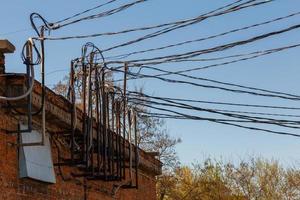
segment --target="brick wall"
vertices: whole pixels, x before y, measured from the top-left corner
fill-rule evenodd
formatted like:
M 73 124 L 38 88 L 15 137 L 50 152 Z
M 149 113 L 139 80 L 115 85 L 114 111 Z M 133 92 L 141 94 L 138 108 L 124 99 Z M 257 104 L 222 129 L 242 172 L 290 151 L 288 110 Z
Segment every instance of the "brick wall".
M 86 194 L 87 199 L 92 200 L 102 199 L 105 200 L 113 199 L 112 194 L 113 184 L 121 184 L 117 182 L 88 181 L 85 188 L 83 178 L 73 178 L 69 172 L 74 172 L 75 168 L 65 167 L 61 167 L 61 173 L 57 166 L 55 169 L 57 184 L 49 184 L 27 179 L 18 179 L 18 158 L 16 142 L 17 142 L 15 135 L 9 134 L 3 130 L 15 130 L 17 127 L 17 119 L 10 115 L 10 113 L 5 113 L 5 109 L 0 110 L 0 167 L 0 199 L 15 200 L 23 199 L 52 200 L 64 199 L 69 200 L 82 200 Z M 155 183 L 155 176 L 152 174 L 145 171 L 139 170 L 139 189 L 120 189 L 114 199 L 127 200 L 137 200 L 146 199 L 152 200 L 156 198 Z M 57 162 L 57 152 L 52 144 L 52 151 L 53 163 Z M 86 187 L 86 192 L 84 191 Z
M 141 150 L 139 152 L 140 156 L 139 177 L 139 189 L 120 189 L 117 194 L 113 199 L 112 194 L 114 186 L 122 183 L 120 182 L 86 181 L 86 185 L 83 178 L 76 178 L 72 177 L 71 172 L 76 173 L 76 168 L 72 167 L 61 167 L 60 171 L 58 167 L 55 167 L 56 178 L 57 184 L 48 184 L 32 180 L 18 178 L 18 157 L 17 139 L 15 135 L 9 134 L 5 130 L 16 130 L 19 119 L 19 115 L 14 115 L 11 109 L 5 108 L 6 102 L 0 102 L 0 191 L 0 199 L 17 200 L 22 199 L 61 200 L 59 199 L 73 200 L 86 199 L 91 200 L 102 199 L 107 200 L 111 199 L 130 200 L 151 200 L 156 199 L 155 180 L 155 176 L 159 174 L 161 169 L 161 163 L 152 156 Z M 47 126 L 47 130 L 51 132 L 58 132 L 69 127 L 69 123 L 70 114 L 67 109 L 69 106 L 67 101 L 62 97 L 55 94 L 50 90 L 47 89 L 46 116 Z M 0 94 L 7 90 L 7 85 L 16 84 L 20 84 L 25 81 L 18 77 L 11 80 L 7 80 L 0 77 Z M 40 97 L 41 89 L 39 83 L 35 83 L 33 98 L 34 107 L 40 105 Z M 58 162 L 57 155 L 57 148 L 52 143 L 52 158 L 54 163 Z M 34 125 L 36 129 L 40 129 L 41 119 L 39 115 L 33 118 Z M 61 145 L 62 154 L 66 154 L 67 151 L 63 145 Z M 128 179 L 122 182 L 128 182 Z M 82 120 L 78 119 L 79 123 Z M 18 94 L 11 94 L 14 96 Z M 13 91 L 17 91 L 15 88 Z M 78 117 L 82 115 L 80 113 Z M 127 177 L 129 177 L 127 171 Z

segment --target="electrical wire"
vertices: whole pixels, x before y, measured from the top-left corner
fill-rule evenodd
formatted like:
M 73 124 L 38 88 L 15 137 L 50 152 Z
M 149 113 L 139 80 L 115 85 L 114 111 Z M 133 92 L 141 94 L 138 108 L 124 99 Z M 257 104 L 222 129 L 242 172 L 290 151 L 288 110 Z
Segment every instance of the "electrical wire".
M 15 97 L 12 97 L 0 96 L 0 100 L 12 101 L 16 101 L 24 98 L 28 96 L 32 92 L 34 84 L 34 69 L 33 65 L 30 65 L 30 69 L 31 75 L 30 79 L 31 84 L 27 91 L 23 94 L 19 96 Z
M 179 108 L 195 110 L 200 111 L 210 112 L 212 113 L 224 115 L 230 117 L 246 119 L 250 120 L 254 123 L 264 123 L 273 124 L 290 128 L 298 128 L 300 127 L 290 126 L 285 125 L 287 124 L 294 124 L 299 125 L 299 121 L 288 120 L 280 119 L 266 118 L 250 116 L 232 114 L 232 113 L 236 112 L 240 112 L 240 111 L 232 111 L 226 110 L 228 112 L 223 112 L 224 110 L 210 109 L 202 108 L 186 104 L 176 102 L 168 100 L 169 99 L 157 99 L 162 100 L 167 102 L 169 103 L 164 103 L 158 102 L 151 100 L 143 99 L 143 97 L 149 98 L 149 96 L 134 92 L 132 93 L 137 94 L 139 94 L 139 98 L 137 98 L 129 96 L 128 98 L 130 102 L 134 103 L 134 105 L 140 104 L 141 105 L 145 106 L 149 106 L 149 104 L 154 104 L 162 106 L 169 106 Z M 242 113 L 255 114 L 269 115 L 278 116 L 287 116 L 298 117 L 300 116 L 292 115 L 287 115 L 268 113 L 241 112 Z M 256 121 L 258 120 L 266 120 L 264 121 Z M 233 112 L 231 113 L 227 113 L 229 112 Z
M 44 39 L 51 40 L 58 40 L 77 39 L 90 38 L 94 37 L 105 36 L 117 35 L 127 33 L 139 31 L 143 31 L 153 29 L 160 28 L 166 26 L 177 24 L 183 22 L 172 22 L 170 23 L 162 24 L 151 26 L 136 28 L 124 30 L 116 32 L 97 33 L 95 34 L 87 35 L 73 36 L 54 38 L 48 37 Z M 292 17 L 299 14 L 300 13 L 294 13 L 287 16 L 274 19 L 269 21 L 243 28 L 230 31 L 231 33 L 236 32 L 240 30 L 244 30 L 250 28 L 258 26 L 263 25 L 277 21 Z M 224 33 L 220 35 L 225 35 L 230 33 Z M 218 36 L 214 36 L 210 38 L 217 37 Z M 58 23 L 60 22 L 55 22 Z
M 46 39 L 53 40 L 58 40 L 75 39 L 93 37 L 95 37 L 105 35 L 110 35 L 127 33 L 131 32 L 147 30 L 159 28 L 172 25 L 176 25 L 182 23 L 183 23 L 194 20 L 194 18 L 191 19 L 178 21 L 161 24 L 152 26 L 148 26 L 144 27 L 130 29 L 121 31 L 114 33 L 105 33 L 95 34 L 83 36 L 75 36 L 56 38 L 48 38 Z M 208 14 L 224 8 L 235 4 L 242 1 L 243 0 L 239 0 L 226 6 L 220 8 L 216 10 L 212 11 L 206 14 Z M 102 16 L 104 14 L 98 14 L 98 16 Z M 94 16 L 88 16 L 92 18 Z
M 145 66 L 145 65 L 141 66 L 139 71 L 136 76 L 128 78 L 127 80 L 133 80 L 140 79 L 144 78 L 140 73 L 142 69 L 152 69 L 158 71 L 163 71 L 164 73 L 157 74 L 153 75 L 153 76 L 157 77 L 171 75 L 176 75 L 188 78 L 194 79 L 198 79 L 199 77 L 192 76 L 183 74 L 184 73 L 186 73 L 216 67 L 223 67 L 227 65 L 240 62 L 257 58 L 263 56 L 275 53 L 282 51 L 291 49 L 296 48 L 300 46 L 300 44 L 296 44 L 296 45 L 287 46 L 263 51 L 259 51 L 253 52 L 246 54 L 239 54 L 221 57 L 211 58 L 217 60 L 221 59 L 220 60 L 233 57 L 237 57 L 249 55 L 253 55 L 251 56 L 242 58 L 228 61 L 220 63 L 212 64 L 200 67 L 189 68 L 187 69 L 175 71 L 171 71 L 163 70 L 149 66 Z M 119 82 L 124 80 L 122 79 L 118 79 L 113 81 L 114 82 Z M 109 69 L 111 69 L 112 70 L 120 68 L 118 67 L 116 68 L 114 67 Z
M 130 53 L 122 54 L 110 57 L 107 57 L 107 59 L 112 59 L 116 58 L 120 59 L 128 57 L 133 55 L 156 51 L 161 50 L 167 49 L 169 48 L 181 46 L 187 44 L 204 41 L 211 39 L 217 38 L 223 36 L 230 34 L 260 26 L 269 24 L 283 20 L 296 16 L 300 14 L 300 12 L 296 12 L 286 16 L 280 17 L 266 21 L 248 26 L 231 30 L 221 33 L 206 37 L 202 38 L 195 39 L 193 40 L 189 40 L 173 44 L 144 50 L 132 52 Z M 109 33 L 105 33 L 101 34 L 101 36 L 106 35 L 112 35 L 117 34 L 126 33 L 124 30 L 123 32 Z
M 221 124 L 233 126 L 250 130 L 260 131 L 273 134 L 282 135 L 287 136 L 300 137 L 300 135 L 292 133 L 280 131 L 275 131 L 267 129 L 259 128 L 251 126 L 251 127 L 234 123 L 232 119 L 231 122 L 228 120 L 217 119 L 211 118 L 206 118 L 197 116 L 189 115 L 184 114 L 179 112 L 166 109 L 162 108 L 157 108 L 152 106 L 148 106 L 148 107 L 152 107 L 154 109 L 161 110 L 161 111 L 173 113 L 180 116 L 186 117 L 186 119 L 193 120 L 207 121 Z
M 262 115 L 271 116 L 288 117 L 292 117 L 299 118 L 300 116 L 300 115 L 283 114 L 275 113 L 256 112 L 244 111 L 229 110 L 223 109 L 214 109 L 212 110 L 223 112 L 236 113 L 245 114 Z M 127 97 L 133 102 L 137 102 L 137 103 L 141 101 L 143 102 L 150 103 L 158 103 L 152 100 L 141 100 L 140 98 L 134 97 Z M 167 104 L 170 105 L 175 105 L 178 103 L 176 102 L 172 102 L 172 104 Z M 163 100 L 165 101 L 168 99 Z
M 216 89 L 230 92 L 244 94 L 248 94 L 258 96 L 269 97 L 273 97 L 287 100 L 291 100 L 296 101 L 300 100 L 300 99 L 298 96 L 292 95 L 289 94 L 288 96 L 280 95 L 279 92 L 273 91 L 271 92 L 274 94 L 269 94 L 256 92 L 243 90 L 239 89 L 233 89 L 219 86 L 202 84 L 188 81 L 171 79 L 160 77 L 155 76 L 151 75 L 139 74 L 131 72 L 128 72 L 128 75 L 135 77 L 136 76 L 141 76 L 144 78 L 156 79 L 162 81 L 169 83 L 180 84 L 188 85 L 210 89 Z M 114 69 L 112 70 L 114 71 L 123 72 L 122 70 Z M 242 86 L 245 87 L 247 86 Z
M 188 75 L 180 73 L 173 73 L 169 71 L 165 70 L 163 70 L 153 67 L 147 67 L 147 69 L 150 69 L 162 72 L 165 72 L 165 74 L 160 74 L 154 75 L 152 76 L 158 77 L 164 75 L 169 75 L 173 74 L 187 78 L 189 78 L 195 80 L 199 80 L 212 83 L 229 86 L 252 90 L 263 92 L 271 93 L 273 94 L 284 95 L 297 98 L 300 98 L 300 96 L 283 92 L 267 90 L 268 89 L 263 89 L 255 87 L 244 86 L 239 84 L 232 83 L 219 81 L 211 79 L 199 77 Z M 142 74 L 141 76 L 143 76 Z
M 84 14 L 97 9 L 112 3 L 117 1 L 119 0 L 111 0 L 109 1 L 101 4 L 91 8 L 75 14 L 69 17 L 63 19 L 56 22 L 54 23 L 57 24 L 58 24 L 69 20 L 77 17 Z
M 132 66 L 139 66 L 153 64 L 158 64 L 157 60 L 161 61 L 158 63 L 162 63 L 176 60 L 177 59 L 186 59 L 195 57 L 200 55 L 222 51 L 230 49 L 234 47 L 243 45 L 251 43 L 267 38 L 277 35 L 285 33 L 290 31 L 295 30 L 300 28 L 300 24 L 297 24 L 286 28 L 271 32 L 262 34 L 245 40 L 242 40 L 222 45 L 216 46 L 211 48 L 193 51 L 190 51 L 185 53 L 162 56 L 152 58 L 138 59 L 134 60 L 124 61 L 122 62 L 125 62 L 133 64 Z M 117 62 L 111 61 L 108 63 L 120 63 L 120 61 Z M 145 61 L 155 61 L 155 63 L 148 62 L 148 63 Z M 145 62 L 143 63 L 138 63 L 140 62 Z
M 281 119 L 277 119 L 271 118 L 252 116 L 246 115 L 235 114 L 236 112 L 227 111 L 225 112 L 221 110 L 214 109 L 202 108 L 199 107 L 186 104 L 167 101 L 167 102 L 171 102 L 169 103 L 158 102 L 151 100 L 143 101 L 139 101 L 137 100 L 135 101 L 130 101 L 136 104 L 141 105 L 147 107 L 154 104 L 155 105 L 161 106 L 172 107 L 181 109 L 185 109 L 205 112 L 212 113 L 228 117 L 246 120 L 251 120 L 248 122 L 257 123 L 261 123 L 272 124 L 289 128 L 297 128 L 298 130 L 300 124 L 299 121 Z M 299 125 L 297 126 L 289 126 L 291 125 Z M 239 112 L 244 114 L 246 113 L 244 112 Z
M 9 35 L 15 34 L 18 33 L 30 31 L 32 29 L 27 29 L 29 28 L 25 29 L 21 29 L 13 31 L 2 33 L 0 33 L 0 36 Z
M 146 98 L 159 99 L 157 100 L 163 99 L 175 101 L 184 102 L 200 103 L 204 104 L 223 105 L 241 107 L 245 107 L 260 108 L 273 109 L 292 110 L 300 110 L 300 107 L 294 107 L 276 106 L 267 105 L 255 104 L 249 104 L 233 103 L 213 101 L 206 101 L 191 99 L 174 98 L 157 96 L 149 95 L 147 95 L 144 93 L 133 91 L 128 91 L 128 95 L 132 96 L 136 98 Z
M 67 23 L 58 25 L 59 29 L 60 28 L 73 24 L 87 20 L 89 20 L 97 18 L 106 17 L 117 13 L 125 10 L 140 3 L 142 3 L 147 1 L 149 0 L 139 0 L 132 2 L 110 10 L 108 11 L 103 12 L 98 14 L 92 15 L 78 19 L 72 21 Z
M 271 2 L 275 1 L 276 0 L 272 0 L 260 2 L 255 3 L 255 1 L 256 0 L 251 0 L 244 3 L 242 3 L 236 6 L 230 7 L 232 4 L 229 4 L 225 6 L 212 11 L 205 14 L 192 19 L 187 20 L 183 20 L 183 21 L 170 27 L 151 33 L 136 39 L 120 44 L 111 47 L 103 50 L 103 52 L 110 51 L 118 48 L 123 47 L 134 44 L 135 43 L 140 42 L 144 40 L 156 37 L 160 35 L 168 33 L 172 31 L 196 24 L 205 20 L 209 18 L 214 17 L 220 16 L 233 12 L 241 10 L 247 8 L 253 7 Z M 215 13 L 214 12 L 221 10 L 224 8 L 227 8 L 228 6 L 229 8 L 224 11 L 222 11 Z M 248 4 L 252 2 L 254 2 L 254 3 L 250 4 Z M 239 2 L 241 1 L 236 1 Z M 234 4 L 237 2 L 233 3 Z

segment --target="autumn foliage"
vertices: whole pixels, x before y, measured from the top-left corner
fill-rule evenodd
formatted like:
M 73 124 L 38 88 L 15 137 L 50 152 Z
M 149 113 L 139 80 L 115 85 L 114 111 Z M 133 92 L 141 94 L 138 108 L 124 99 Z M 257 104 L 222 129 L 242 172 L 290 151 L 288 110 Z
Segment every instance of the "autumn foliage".
M 289 168 L 284 168 L 275 161 L 270 161 L 256 158 L 246 162 L 243 161 L 236 165 L 220 162 L 214 162 L 208 159 L 202 164 L 197 164 L 190 167 L 185 166 L 179 167 L 170 172 L 167 172 L 162 176 L 158 178 L 158 183 L 157 187 L 159 200 L 181 200 L 185 199 L 190 200 L 300 200 L 300 170 L 291 167 Z

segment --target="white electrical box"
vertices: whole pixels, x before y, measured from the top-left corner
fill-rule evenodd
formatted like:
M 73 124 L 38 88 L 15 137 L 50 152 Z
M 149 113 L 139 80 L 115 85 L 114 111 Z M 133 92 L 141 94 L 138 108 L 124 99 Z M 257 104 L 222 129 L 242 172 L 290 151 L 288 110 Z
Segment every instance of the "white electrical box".
M 49 137 L 46 133 L 45 142 L 43 146 L 19 146 L 19 172 L 20 178 L 29 178 L 40 181 L 50 183 L 56 183 L 55 173 L 52 158 L 50 140 L 49 142 Z M 42 134 L 35 130 L 29 132 L 21 133 L 20 136 L 21 143 L 34 143 L 42 141 Z M 28 128 L 24 125 L 20 125 L 20 130 L 24 130 Z

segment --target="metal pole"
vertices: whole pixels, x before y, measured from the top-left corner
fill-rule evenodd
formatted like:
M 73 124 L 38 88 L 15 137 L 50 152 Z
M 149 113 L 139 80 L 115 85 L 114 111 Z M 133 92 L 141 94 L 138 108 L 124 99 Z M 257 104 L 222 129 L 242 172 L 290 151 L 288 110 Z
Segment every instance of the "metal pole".
M 102 153 L 103 158 L 103 162 L 104 178 L 106 181 L 107 177 L 107 147 L 106 149 L 107 141 L 107 123 L 106 106 L 106 100 L 105 83 L 105 74 L 103 71 L 102 76 L 102 87 L 101 85 L 102 91 L 102 103 L 103 121 L 103 155 Z
M 115 104 L 114 99 L 114 93 L 112 93 L 111 96 L 111 121 L 112 119 L 111 124 L 111 142 L 112 150 L 111 148 L 112 162 L 112 174 L 114 177 L 115 180 L 115 144 L 116 140 L 114 139 L 115 133 L 114 115 L 114 108 Z
M 71 163 L 73 166 L 74 162 L 74 154 L 75 148 L 74 144 L 75 130 L 76 129 L 75 124 L 75 120 L 77 119 L 74 119 L 76 110 L 74 90 L 74 63 L 75 62 L 71 61 L 70 82 L 70 88 L 71 86 L 70 95 L 70 99 L 72 104 L 71 125 Z
M 30 82 L 35 80 L 31 80 L 31 75 L 30 70 L 32 62 L 32 55 L 33 57 L 32 50 L 32 46 L 29 42 L 26 46 L 26 62 L 29 62 L 27 63 L 26 64 L 27 82 L 27 91 L 32 83 Z M 27 122 L 28 126 L 28 132 L 31 132 L 32 130 L 32 104 L 31 106 L 32 100 L 32 96 L 33 95 L 29 94 L 27 100 L 27 112 L 28 112 L 27 116 L 28 120 Z
M 100 101 L 100 97 L 99 82 L 98 75 L 99 77 L 98 69 L 96 69 L 95 81 L 96 81 L 95 85 L 96 89 L 96 114 L 97 132 L 97 164 L 97 172 L 99 175 L 100 171 L 100 132 L 101 128 L 100 113 L 99 108 L 100 110 L 100 105 L 99 107 Z
M 126 179 L 125 169 L 126 165 L 125 158 L 126 152 L 125 154 L 126 144 L 126 139 L 125 141 L 126 135 L 126 104 L 127 104 L 126 99 L 126 95 L 127 81 L 127 77 L 128 65 L 125 61 L 124 66 L 124 76 L 123 99 L 123 178 Z
M 110 125 L 110 121 L 109 116 L 110 118 L 109 107 L 110 103 L 109 98 L 109 94 L 107 91 L 106 96 L 106 103 L 107 103 L 106 107 L 107 111 L 106 110 L 107 120 L 107 136 L 108 142 L 107 140 L 108 146 L 107 144 L 108 148 L 108 166 L 109 176 L 111 176 L 112 172 L 112 165 L 111 167 L 112 162 L 111 145 L 111 138 Z
M 122 163 L 122 157 L 121 153 L 122 155 L 121 147 L 122 149 L 121 138 L 121 112 L 120 103 L 122 102 L 118 101 L 117 104 L 117 122 L 118 136 L 117 134 L 118 142 L 118 166 L 117 164 L 118 168 L 118 176 L 120 181 L 122 177 L 122 171 L 121 167 Z
M 131 137 L 131 130 L 132 126 L 131 121 L 131 113 L 128 109 L 128 133 L 129 149 L 129 170 L 131 185 L 132 183 L 132 152 Z
M 134 115 L 134 126 L 135 142 L 135 173 L 136 185 L 136 189 L 138 189 L 138 150 L 137 135 L 137 117 L 135 112 Z
M 82 59 L 82 92 L 82 98 L 81 98 L 83 102 L 82 101 L 83 111 L 82 123 L 83 137 L 83 160 L 85 164 L 87 163 L 86 152 L 86 67 L 84 61 L 84 56 Z
M 88 104 L 89 113 L 89 117 L 88 122 L 89 120 L 88 140 L 88 157 L 90 157 L 90 161 L 91 171 L 92 176 L 94 176 L 94 170 L 93 161 L 94 163 L 93 154 L 94 149 L 93 140 L 93 104 L 92 99 L 94 92 L 93 94 L 92 85 L 93 66 L 93 61 L 94 55 L 93 51 L 90 55 L 89 74 L 89 87 L 88 85 L 89 92 L 88 96 L 89 100 Z
M 46 129 L 46 109 L 45 111 L 46 106 L 45 85 L 45 60 L 44 43 L 44 31 L 45 27 L 43 25 L 41 28 L 41 67 L 42 85 L 42 89 L 44 92 L 44 98 L 42 98 L 42 106 L 43 104 L 42 111 L 42 138 L 41 145 L 44 145 L 45 141 Z

